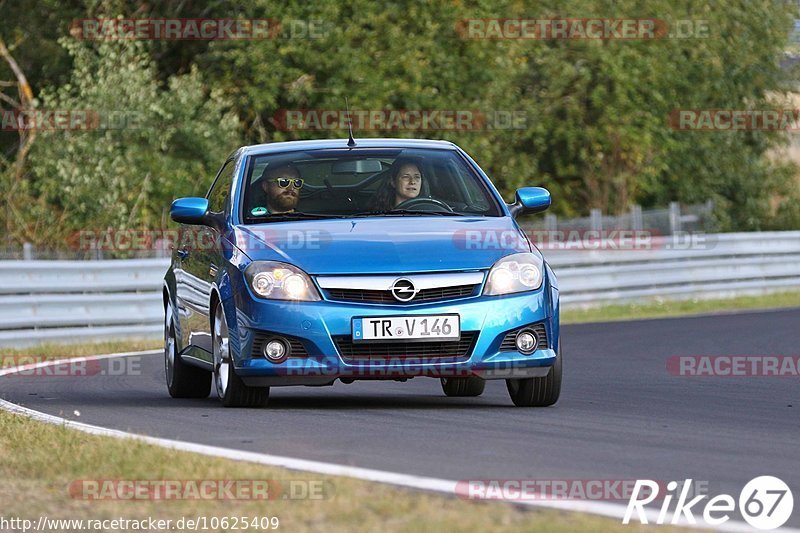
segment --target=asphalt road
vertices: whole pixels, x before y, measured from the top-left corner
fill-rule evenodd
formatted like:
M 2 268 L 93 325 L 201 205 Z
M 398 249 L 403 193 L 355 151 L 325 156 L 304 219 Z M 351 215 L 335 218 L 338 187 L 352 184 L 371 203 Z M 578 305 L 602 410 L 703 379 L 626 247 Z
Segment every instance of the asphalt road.
M 565 379 L 560 402 L 553 408 L 513 408 L 502 381 L 489 382 L 482 397 L 469 399 L 445 398 L 435 379 L 419 378 L 405 382 L 359 382 L 325 387 L 273 388 L 270 407 L 258 410 L 222 409 L 214 396 L 206 400 L 172 400 L 165 391 L 161 356 L 141 357 L 141 371 L 118 376 L 62 377 L 27 376 L 1 379 L 0 396 L 33 409 L 92 424 L 161 437 L 293 457 L 450 479 L 611 479 L 706 480 L 712 493 L 738 494 L 747 481 L 759 475 L 778 475 L 795 490 L 795 511 L 789 525 L 800 525 L 800 380 L 789 377 L 676 377 L 666 372 L 667 357 L 677 355 L 800 355 L 800 309 L 703 317 L 567 326 L 562 328 Z

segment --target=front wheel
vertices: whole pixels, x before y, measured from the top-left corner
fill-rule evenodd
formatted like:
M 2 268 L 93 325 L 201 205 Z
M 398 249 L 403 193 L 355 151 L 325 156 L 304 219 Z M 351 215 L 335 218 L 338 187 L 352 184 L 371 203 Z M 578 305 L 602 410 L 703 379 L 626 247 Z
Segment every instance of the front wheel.
M 177 339 L 172 306 L 170 302 L 165 309 L 164 352 L 166 383 L 170 396 L 174 398 L 205 398 L 209 396 L 211 388 L 211 373 L 203 369 L 185 364 L 177 352 Z
M 484 392 L 485 384 L 485 380 L 477 377 L 466 377 L 462 378 L 441 378 L 441 383 L 442 389 L 446 396 L 451 397 L 474 397 L 479 396 Z
M 507 379 L 506 382 L 508 391 L 512 401 L 517 407 L 540 407 L 551 406 L 559 400 L 562 377 L 562 357 L 559 350 L 556 361 L 546 376 L 533 378 L 519 379 Z
M 229 349 L 229 337 L 227 324 L 221 302 L 218 303 L 214 313 L 212 333 L 215 389 L 224 407 L 262 407 L 268 403 L 270 388 L 266 387 L 250 387 L 244 384 L 240 377 L 236 375 Z

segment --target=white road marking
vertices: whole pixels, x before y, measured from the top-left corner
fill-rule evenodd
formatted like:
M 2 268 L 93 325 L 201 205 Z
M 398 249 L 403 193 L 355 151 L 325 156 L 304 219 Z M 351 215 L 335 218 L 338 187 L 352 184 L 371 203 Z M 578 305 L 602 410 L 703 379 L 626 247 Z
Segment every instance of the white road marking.
M 87 424 L 40 412 L 0 399 L 0 408 L 12 413 L 29 417 L 35 420 L 66 427 L 94 435 L 139 441 L 169 449 L 290 469 L 334 476 L 341 476 L 444 494 L 455 497 L 457 481 L 406 474 L 253 452 L 146 436 Z M 514 504 L 592 514 L 612 518 L 621 521 L 627 506 L 622 504 L 592 501 L 559 500 L 496 500 L 480 500 L 481 501 L 506 501 Z M 160 354 L 161 350 L 144 351 L 119 353 L 39 362 L 31 364 L 0 369 L 0 377 L 43 367 L 112 358 Z M 744 522 L 729 521 L 721 526 L 713 527 L 703 523 L 689 524 L 682 516 L 677 526 L 719 531 L 742 532 L 753 532 L 753 528 Z M 649 522 L 655 524 L 659 511 L 647 509 L 646 513 Z M 799 529 L 781 528 L 773 531 L 800 533 Z M 673 513 L 668 513 L 665 523 L 671 522 Z

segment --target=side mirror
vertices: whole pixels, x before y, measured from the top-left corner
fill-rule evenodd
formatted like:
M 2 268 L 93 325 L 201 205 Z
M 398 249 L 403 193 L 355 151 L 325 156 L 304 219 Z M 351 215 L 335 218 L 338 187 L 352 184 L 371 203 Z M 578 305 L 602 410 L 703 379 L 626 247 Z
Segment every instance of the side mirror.
M 519 216 L 523 214 L 531 214 L 545 211 L 551 206 L 551 195 L 547 189 L 540 187 L 525 187 L 517 190 L 515 194 L 516 199 L 515 203 L 508 206 L 513 217 Z
M 170 216 L 175 222 L 192 225 L 203 225 L 207 223 L 206 215 L 208 210 L 209 203 L 206 198 L 194 197 L 177 198 L 171 205 L 170 210 Z

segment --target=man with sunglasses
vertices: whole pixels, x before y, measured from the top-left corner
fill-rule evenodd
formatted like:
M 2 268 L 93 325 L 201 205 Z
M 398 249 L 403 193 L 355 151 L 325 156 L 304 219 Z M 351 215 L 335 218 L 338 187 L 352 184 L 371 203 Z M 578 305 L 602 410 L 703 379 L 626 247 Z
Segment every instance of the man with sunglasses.
M 270 214 L 293 212 L 297 205 L 299 198 L 299 192 L 303 185 L 303 181 L 300 177 L 298 170 L 292 164 L 285 164 L 275 167 L 267 166 L 262 174 L 261 179 L 261 184 L 266 196 L 267 206 Z

